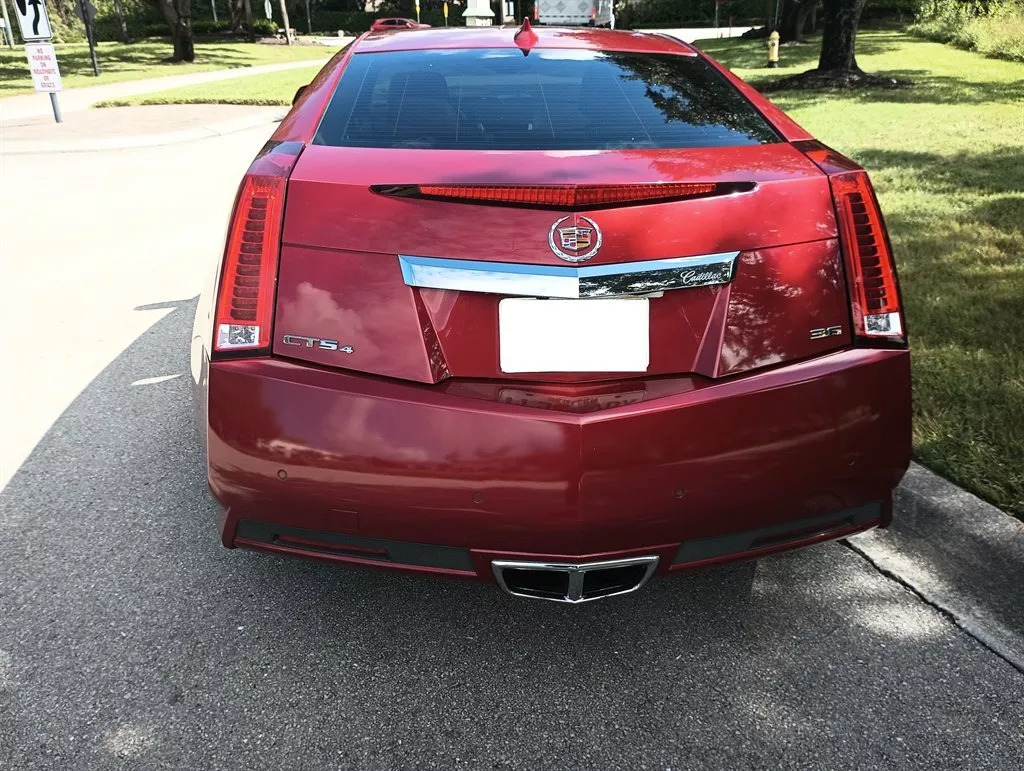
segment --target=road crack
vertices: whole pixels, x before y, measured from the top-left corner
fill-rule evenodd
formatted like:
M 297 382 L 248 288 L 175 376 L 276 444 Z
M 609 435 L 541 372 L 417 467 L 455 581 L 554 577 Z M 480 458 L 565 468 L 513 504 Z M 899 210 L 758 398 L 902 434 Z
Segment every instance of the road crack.
M 863 549 L 846 539 L 841 539 L 839 543 L 863 559 L 877 572 L 901 586 L 925 604 L 936 611 L 978 644 L 1017 671 L 1020 675 L 1024 676 L 1024 661 L 998 641 L 996 637 L 977 627 L 973 619 L 961 615 L 939 603 L 909 581 L 891 569 L 885 567 Z

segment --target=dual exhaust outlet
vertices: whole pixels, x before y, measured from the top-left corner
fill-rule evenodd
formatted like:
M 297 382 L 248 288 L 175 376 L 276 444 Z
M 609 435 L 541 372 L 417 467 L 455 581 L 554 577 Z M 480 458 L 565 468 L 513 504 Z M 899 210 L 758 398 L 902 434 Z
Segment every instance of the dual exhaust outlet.
M 493 561 L 492 568 L 497 582 L 502 589 L 513 596 L 575 604 L 631 593 L 642 587 L 654 573 L 659 560 L 658 556 L 642 556 L 633 558 L 577 564 L 507 561 Z

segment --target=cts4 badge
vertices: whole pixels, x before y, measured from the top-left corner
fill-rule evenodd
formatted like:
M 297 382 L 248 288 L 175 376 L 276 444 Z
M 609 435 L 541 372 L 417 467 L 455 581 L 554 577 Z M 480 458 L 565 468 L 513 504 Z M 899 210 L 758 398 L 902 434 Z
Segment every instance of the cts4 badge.
M 282 337 L 283 344 L 336 351 L 348 354 L 352 354 L 355 350 L 349 345 L 341 346 L 337 340 L 322 339 L 305 336 L 287 334 Z
M 566 261 L 575 263 L 585 261 L 596 255 L 602 244 L 602 233 L 595 221 L 579 214 L 574 214 L 559 219 L 550 227 L 548 241 L 553 254 Z

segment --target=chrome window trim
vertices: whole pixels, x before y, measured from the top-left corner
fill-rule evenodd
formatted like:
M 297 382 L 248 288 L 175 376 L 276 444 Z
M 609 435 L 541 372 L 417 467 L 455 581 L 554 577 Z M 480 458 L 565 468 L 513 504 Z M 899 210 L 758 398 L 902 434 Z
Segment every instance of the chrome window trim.
M 409 286 L 519 296 L 577 299 L 592 297 L 638 296 L 654 294 L 669 290 L 730 283 L 735 274 L 735 266 L 739 251 L 707 255 L 578 267 L 555 265 L 540 265 L 399 255 L 399 261 L 404 282 Z
M 578 604 L 632 593 L 643 587 L 655 572 L 660 557 L 653 555 L 622 559 L 585 563 L 527 562 L 498 560 L 492 561 L 492 570 L 496 580 L 502 590 L 513 596 L 530 599 L 536 599 L 563 603 Z M 506 569 L 529 570 L 569 573 L 569 593 L 561 598 L 541 596 L 514 591 L 506 584 L 503 573 Z M 645 573 L 639 582 L 633 587 L 620 591 L 589 597 L 582 596 L 584 574 L 590 571 L 634 566 L 645 565 Z

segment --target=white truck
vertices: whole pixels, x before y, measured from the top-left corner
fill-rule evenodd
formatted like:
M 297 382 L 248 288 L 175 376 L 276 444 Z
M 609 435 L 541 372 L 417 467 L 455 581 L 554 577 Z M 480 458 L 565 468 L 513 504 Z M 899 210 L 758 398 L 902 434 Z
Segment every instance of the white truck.
M 614 16 L 612 4 L 613 0 L 537 0 L 535 8 L 538 21 L 544 24 L 560 26 L 587 26 L 614 27 Z

